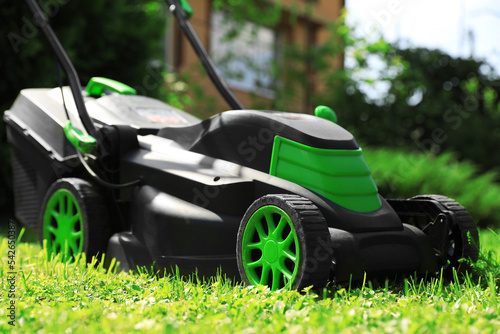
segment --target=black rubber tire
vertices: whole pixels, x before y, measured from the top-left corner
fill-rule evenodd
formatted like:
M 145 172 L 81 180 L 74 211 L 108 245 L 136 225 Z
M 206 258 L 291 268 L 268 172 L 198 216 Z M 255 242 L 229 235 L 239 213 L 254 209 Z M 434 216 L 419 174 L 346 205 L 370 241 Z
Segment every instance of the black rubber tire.
M 449 236 L 449 240 L 443 240 L 443 242 L 448 242 L 453 249 L 452 255 L 449 253 L 448 262 L 442 265 L 444 275 L 448 277 L 452 277 L 452 267 L 460 274 L 471 268 L 466 261 L 458 261 L 461 259 L 467 259 L 473 262 L 478 260 L 480 247 L 478 229 L 472 217 L 462 205 L 453 199 L 440 195 L 420 195 L 411 198 L 416 200 L 421 199 L 437 201 L 444 211 L 452 211 L 454 219 L 451 223 L 451 230 Z
M 44 232 L 44 216 L 47 209 L 47 205 L 52 196 L 59 190 L 65 190 L 71 193 L 76 201 L 81 212 L 81 222 L 83 226 L 83 245 L 82 250 L 86 255 L 87 261 L 91 261 L 92 257 L 99 255 L 105 252 L 110 236 L 110 226 L 108 222 L 107 208 L 101 196 L 95 187 L 86 181 L 76 178 L 63 178 L 54 182 L 48 190 L 43 200 L 38 226 L 39 240 L 43 248 Z
M 285 212 L 290 218 L 296 233 L 299 245 L 300 253 L 299 260 L 297 266 L 297 273 L 291 285 L 292 289 L 302 289 L 309 286 L 313 286 L 317 288 L 323 287 L 328 282 L 332 267 L 332 263 L 333 251 L 331 247 L 331 240 L 327 224 L 319 209 L 308 199 L 295 195 L 273 195 L 264 196 L 258 199 L 249 207 L 241 221 L 237 238 L 237 245 L 236 249 L 238 269 L 242 279 L 247 284 L 252 284 L 247 276 L 243 264 L 242 251 L 243 235 L 251 216 L 260 208 L 267 206 L 274 206 L 279 208 Z

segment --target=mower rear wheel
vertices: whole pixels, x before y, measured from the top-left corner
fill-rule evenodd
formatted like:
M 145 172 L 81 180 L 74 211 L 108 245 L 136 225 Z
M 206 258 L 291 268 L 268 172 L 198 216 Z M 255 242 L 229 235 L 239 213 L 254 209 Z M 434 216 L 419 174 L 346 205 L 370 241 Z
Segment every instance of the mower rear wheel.
M 479 239 L 478 230 L 472 217 L 463 206 L 453 199 L 439 195 L 421 195 L 411 198 L 415 200 L 429 200 L 438 202 L 444 212 L 451 212 L 451 219 L 448 233 L 445 238 L 437 239 L 433 237 L 432 232 L 431 223 L 422 229 L 430 238 L 435 249 L 443 249 L 445 254 L 439 254 L 441 259 L 440 264 L 445 276 L 452 277 L 453 267 L 458 273 L 463 272 L 470 267 L 466 261 L 460 259 L 464 259 L 476 262 L 479 255 Z M 443 219 L 447 219 L 445 214 L 441 219 L 440 215 L 436 215 L 434 223 L 440 223 L 435 220 Z
M 42 211 L 39 220 L 39 239 L 42 246 L 45 239 L 48 254 L 61 253 L 64 261 L 74 258 L 77 254 L 85 252 L 89 261 L 94 256 L 105 251 L 110 232 L 106 211 L 106 207 L 101 197 L 93 185 L 83 180 L 76 178 L 65 178 L 57 181 L 50 186 L 43 200 Z
M 317 287 L 323 286 L 327 283 L 332 266 L 332 250 L 330 246 L 330 237 L 327 223 L 318 208 L 308 199 L 295 195 L 267 195 L 258 199 L 248 208 L 241 222 L 237 238 L 237 258 L 238 268 L 243 281 L 250 285 L 268 285 L 273 292 L 286 286 L 295 289 L 301 289 L 313 285 Z

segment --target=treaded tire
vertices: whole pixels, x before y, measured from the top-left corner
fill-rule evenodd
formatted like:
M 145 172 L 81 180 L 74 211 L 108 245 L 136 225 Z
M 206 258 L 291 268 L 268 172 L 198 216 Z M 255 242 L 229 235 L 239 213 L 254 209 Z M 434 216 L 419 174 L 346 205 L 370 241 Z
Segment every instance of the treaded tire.
M 50 252 L 59 252 L 63 251 L 65 260 L 81 252 L 85 253 L 89 262 L 92 257 L 105 252 L 110 235 L 110 227 L 108 223 L 107 209 L 102 198 L 94 186 L 86 181 L 76 178 L 63 178 L 54 182 L 48 190 L 43 200 L 42 209 L 39 219 L 38 230 L 40 243 L 43 247 L 43 240 L 47 238 L 47 246 Z M 68 247 L 67 255 L 63 243 Z
M 242 280 L 247 284 L 251 285 L 262 284 L 267 285 L 273 290 L 277 290 L 285 286 L 289 286 L 293 289 L 302 289 L 312 285 L 317 288 L 325 285 L 328 281 L 332 265 L 332 257 L 333 251 L 330 245 L 330 236 L 327 224 L 319 209 L 308 199 L 295 195 L 267 195 L 258 199 L 249 207 L 241 221 L 238 233 L 236 250 L 238 267 Z M 288 254 L 295 255 L 295 260 L 292 260 Z M 274 221 L 275 229 L 270 228 Z M 282 220 L 288 224 L 281 225 Z
M 452 267 L 459 273 L 463 272 L 470 268 L 469 264 L 464 261 L 458 261 L 461 259 L 467 259 L 474 262 L 478 260 L 480 247 L 478 229 L 472 217 L 462 205 L 453 199 L 440 195 L 420 195 L 411 198 L 416 199 L 434 200 L 439 203 L 444 209 L 453 213 L 454 218 L 451 224 L 451 229 L 448 241 L 443 240 L 443 242 L 449 242 L 450 250 L 448 258 L 449 262 L 442 265 L 445 276 L 452 277 Z

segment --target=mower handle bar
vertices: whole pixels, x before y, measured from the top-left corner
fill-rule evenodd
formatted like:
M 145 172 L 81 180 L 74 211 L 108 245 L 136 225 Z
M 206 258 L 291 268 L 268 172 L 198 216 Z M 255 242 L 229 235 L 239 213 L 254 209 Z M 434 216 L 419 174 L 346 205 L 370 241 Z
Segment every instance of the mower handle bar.
M 69 81 L 69 85 L 71 90 L 79 116 L 86 131 L 92 136 L 96 138 L 101 138 L 87 111 L 83 98 L 79 76 L 67 53 L 60 42 L 50 25 L 47 17 L 38 4 L 36 0 L 25 0 L 29 8 L 33 15 L 34 24 L 41 30 L 49 44 Z M 230 107 L 237 110 L 245 109 L 227 85 L 218 74 L 214 64 L 189 21 L 188 16 L 185 10 L 186 8 L 191 16 L 192 10 L 187 0 L 164 0 L 176 19 L 181 29 L 195 51 L 211 80 Z
M 47 17 L 38 4 L 36 0 L 25 0 L 32 13 L 34 24 L 41 30 L 53 51 L 59 63 L 62 67 L 69 81 L 69 83 L 79 116 L 86 131 L 92 136 L 99 139 L 99 135 L 87 111 L 83 98 L 81 85 L 78 74 L 69 57 L 50 25 Z
M 214 64 L 189 21 L 188 15 L 184 9 L 187 8 L 191 8 L 187 2 L 187 0 L 165 0 L 166 3 L 178 22 L 179 26 L 189 41 L 211 80 L 219 92 L 232 109 L 237 110 L 245 109 L 243 106 L 238 100 L 234 94 L 229 88 L 219 75 Z

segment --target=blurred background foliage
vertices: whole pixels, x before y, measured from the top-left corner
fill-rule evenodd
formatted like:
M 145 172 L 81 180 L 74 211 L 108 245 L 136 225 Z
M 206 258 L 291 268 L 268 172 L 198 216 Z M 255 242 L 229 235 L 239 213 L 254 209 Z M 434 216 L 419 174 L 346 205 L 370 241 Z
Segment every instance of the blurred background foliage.
M 494 154 L 500 139 L 500 79 L 489 65 L 482 60 L 455 58 L 438 50 L 419 48 L 403 48 L 387 43 L 381 38 L 370 38 L 358 37 L 355 30 L 348 27 L 341 20 L 331 26 L 331 40 L 323 45 L 303 50 L 295 46 L 287 46 L 286 65 L 281 69 L 280 76 L 289 78 L 282 86 L 282 93 L 277 95 L 282 101 L 273 101 L 287 110 L 294 103 L 293 97 L 306 79 L 306 70 L 298 64 L 309 64 L 307 70 L 317 74 L 318 83 L 311 99 L 314 105 L 324 104 L 332 107 L 338 114 L 340 123 L 354 133 L 357 139 L 372 146 L 383 146 L 403 149 L 407 152 L 426 152 L 436 154 L 451 150 L 459 160 L 470 160 L 477 164 L 481 172 L 500 166 L 500 155 Z M 345 54 L 345 66 L 340 68 L 332 66 L 339 54 Z
M 273 67 L 277 80 L 272 83 L 274 98 L 263 105 L 262 100 L 246 107 L 282 110 L 295 110 L 297 96 L 306 90 L 312 105 L 329 105 L 337 112 L 340 124 L 352 132 L 360 143 L 382 194 L 391 197 L 409 197 L 422 193 L 440 193 L 457 199 L 471 211 L 481 226 L 500 226 L 500 189 L 498 169 L 500 157 L 496 152 L 500 135 L 500 81 L 489 65 L 480 60 L 455 58 L 440 51 L 421 48 L 406 48 L 390 44 L 376 36 L 360 37 L 356 30 L 346 26 L 343 19 L 330 25 L 331 37 L 327 43 L 306 49 L 293 45 L 283 45 L 283 59 L 276 59 Z M 162 99 L 176 106 L 196 110 L 213 104 L 213 98 L 206 96 L 201 87 L 187 76 L 166 72 L 163 60 L 163 38 L 166 25 L 165 5 L 156 1 L 124 0 L 84 3 L 60 0 L 63 5 L 46 9 L 52 19 L 52 24 L 79 72 L 83 85 L 92 75 L 110 77 L 136 87 L 140 93 Z M 52 87 L 58 85 L 54 60 L 39 33 L 35 33 L 28 10 L 22 1 L 10 2 L 0 0 L 2 17 L 8 18 L 0 27 L 3 36 L 21 36 L 13 47 L 11 38 L 1 39 L 0 69 L 4 79 L 0 81 L 1 110 L 8 110 L 20 89 L 30 87 Z M 278 4 L 261 7 L 266 1 L 243 1 L 215 0 L 212 6 L 230 13 L 237 26 L 247 20 L 271 27 L 282 20 L 283 8 Z M 10 175 L 4 125 L 0 125 L 1 188 L 0 205 L 5 210 L 12 208 Z M 145 89 L 145 79 L 148 75 L 158 82 L 153 89 Z M 228 40 L 238 37 L 238 28 L 228 31 Z M 295 24 L 296 15 L 287 13 L 289 24 Z M 313 89 L 309 86 L 311 72 L 317 81 Z M 345 61 L 339 61 L 341 55 L 345 55 Z
M 379 192 L 387 198 L 408 198 L 420 194 L 443 194 L 458 201 L 468 210 L 480 227 L 489 227 L 498 229 L 500 225 L 500 184 L 496 182 L 499 174 L 493 171 L 481 172 L 477 165 L 467 160 L 459 161 L 454 153 L 446 152 L 436 155 L 431 153 L 417 152 L 409 153 L 403 149 L 398 149 L 391 147 L 367 148 L 364 146 L 364 156 L 372 171 L 373 178 L 379 189 Z
M 336 111 L 341 125 L 353 133 L 364 149 L 365 156 L 381 193 L 388 198 L 405 198 L 427 193 L 443 194 L 458 200 L 472 213 L 479 225 L 500 227 L 500 154 L 495 154 L 500 140 L 500 79 L 491 66 L 482 60 L 455 58 L 439 50 L 407 47 L 387 43 L 380 35 L 362 36 L 355 29 L 344 25 L 345 13 L 343 17 L 330 25 L 331 37 L 326 43 L 310 48 L 303 48 L 297 45 L 284 45 L 284 57 L 275 61 L 274 68 L 278 79 L 270 88 L 275 91 L 275 97 L 265 106 L 261 101 L 249 107 L 291 111 L 302 105 L 297 100 L 301 92 L 309 91 L 312 105 L 328 105 Z M 272 26 L 279 20 L 274 16 L 266 22 L 262 16 L 251 18 L 252 10 L 246 8 L 247 17 L 234 16 L 237 23 L 248 19 Z M 315 75 L 315 88 L 307 87 L 311 73 Z M 343 54 L 344 66 L 339 66 L 338 58 Z M 237 38 L 237 34 L 228 34 L 227 39 Z M 278 4 L 274 10 L 281 10 Z

